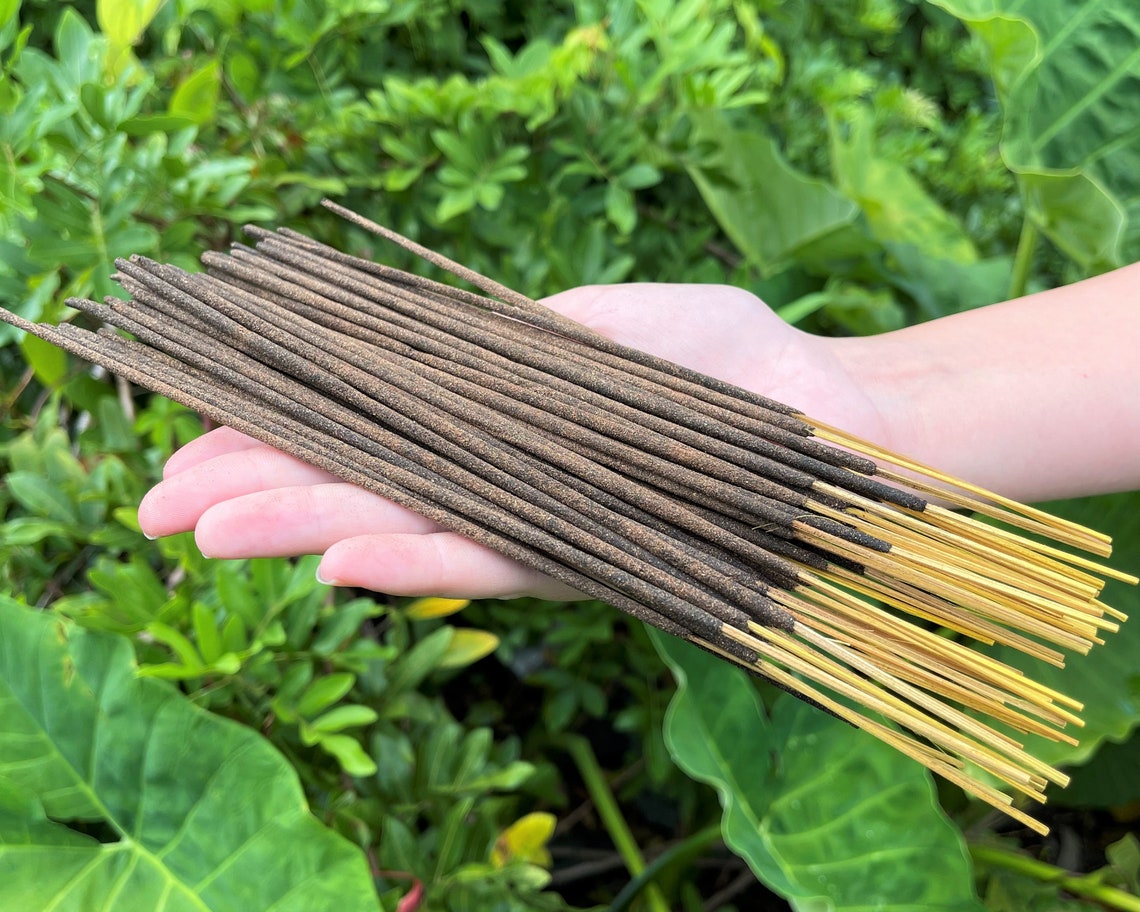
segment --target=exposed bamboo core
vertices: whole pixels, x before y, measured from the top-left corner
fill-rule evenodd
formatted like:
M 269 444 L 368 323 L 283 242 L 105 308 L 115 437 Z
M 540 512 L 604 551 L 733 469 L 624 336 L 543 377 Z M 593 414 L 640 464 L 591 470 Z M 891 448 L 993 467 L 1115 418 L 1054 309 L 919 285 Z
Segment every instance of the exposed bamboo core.
M 1040 833 L 1046 830 L 993 783 L 1036 802 L 1068 777 L 1032 755 L 1018 739 L 1020 733 L 1076 744 L 1065 726 L 1080 726 L 1080 703 L 953 639 L 953 634 L 1012 647 L 1059 667 L 1066 651 L 1087 652 L 1126 619 L 1099 599 L 1106 578 L 1136 583 L 1136 578 L 1048 543 L 1109 555 L 1108 537 L 979 488 L 812 419 L 790 407 L 614 342 L 377 224 L 327 202 L 353 223 L 404 247 L 479 289 L 470 292 L 352 256 L 290 230 L 247 229 L 256 244 L 203 255 L 207 273 L 194 275 L 138 257 L 116 263 L 130 301 L 68 301 L 118 331 L 36 325 L 0 309 L 0 318 L 139 384 L 372 491 L 764 677 L 866 731 Z M 926 501 L 928 495 L 1000 522 L 1002 527 Z

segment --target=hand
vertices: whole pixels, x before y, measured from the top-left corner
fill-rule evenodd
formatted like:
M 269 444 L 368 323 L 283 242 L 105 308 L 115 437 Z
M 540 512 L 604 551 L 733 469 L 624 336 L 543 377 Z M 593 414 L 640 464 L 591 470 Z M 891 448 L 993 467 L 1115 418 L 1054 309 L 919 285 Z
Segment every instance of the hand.
M 142 531 L 153 537 L 194 530 L 199 548 L 208 556 L 222 558 L 323 554 L 318 576 L 329 583 L 367 588 L 394 595 L 577 598 L 568 588 L 370 493 L 227 428 L 219 428 L 188 444 L 169 458 L 162 481 L 147 494 L 139 508 Z M 888 444 L 883 422 L 871 400 L 849 376 L 828 340 L 804 334 L 786 324 L 753 295 L 728 286 L 644 284 L 577 288 L 545 300 L 546 305 L 621 342 L 667 358 L 785 402 L 818 419 Z

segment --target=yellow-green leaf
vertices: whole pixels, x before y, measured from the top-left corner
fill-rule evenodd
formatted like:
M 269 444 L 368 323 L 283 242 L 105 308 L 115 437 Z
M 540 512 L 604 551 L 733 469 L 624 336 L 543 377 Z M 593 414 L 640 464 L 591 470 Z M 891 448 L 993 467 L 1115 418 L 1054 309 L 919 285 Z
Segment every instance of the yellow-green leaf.
M 471 664 L 493 652 L 499 644 L 499 637 L 487 631 L 465 628 L 456 630 L 437 667 L 442 668 L 460 668 Z
M 96 20 L 101 31 L 107 38 L 113 48 L 117 50 L 129 47 L 136 43 L 157 13 L 164 0 L 96 0 Z
M 504 830 L 497 838 L 491 850 L 490 861 L 494 866 L 501 868 L 513 861 L 520 861 L 547 867 L 551 865 L 551 857 L 546 845 L 553 834 L 556 823 L 555 815 L 543 812 L 534 812 L 524 816 Z
M 29 334 L 19 344 L 26 360 L 42 383 L 50 387 L 55 387 L 66 377 L 68 364 L 66 354 L 58 347 Z
M 20 8 L 21 0 L 0 0 L 0 28 L 5 27 L 11 20 L 15 18 Z
M 415 600 L 405 610 L 405 616 L 411 620 L 423 620 L 444 617 L 459 612 L 470 603 L 470 599 L 454 599 L 429 597 Z
M 171 99 L 168 113 L 173 116 L 185 118 L 200 126 L 211 121 L 215 114 L 220 89 L 221 69 L 218 60 L 212 60 L 186 78 L 175 91 Z
M 139 40 L 161 7 L 163 0 L 96 0 L 96 18 L 98 26 L 108 41 L 109 49 L 104 61 L 105 70 L 109 77 L 118 77 L 133 59 L 131 49 Z
M 367 755 L 359 743 L 351 736 L 339 734 L 319 734 L 317 741 L 321 748 L 336 758 L 346 773 L 358 777 L 366 777 L 377 773 L 377 766 L 374 760 Z

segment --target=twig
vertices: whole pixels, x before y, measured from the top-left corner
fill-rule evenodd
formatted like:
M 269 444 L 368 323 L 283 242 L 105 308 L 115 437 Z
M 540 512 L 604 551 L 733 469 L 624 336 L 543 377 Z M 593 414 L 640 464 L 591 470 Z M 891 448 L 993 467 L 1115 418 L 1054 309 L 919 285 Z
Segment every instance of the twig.
M 631 875 L 638 878 L 647 868 L 635 839 L 624 818 L 587 739 L 580 736 L 566 736 L 562 742 L 574 760 L 601 819 L 605 827 Z M 653 912 L 669 912 L 668 905 L 657 887 L 650 883 L 645 888 L 647 902 Z
M 1114 887 L 1103 884 L 1101 872 L 1078 875 L 1044 862 L 1030 858 L 1020 853 L 995 846 L 970 844 L 968 848 L 972 858 L 976 863 L 1005 869 L 1044 883 L 1056 884 L 1063 890 L 1072 894 L 1089 899 L 1106 907 L 1124 912 L 1140 912 L 1140 898 Z

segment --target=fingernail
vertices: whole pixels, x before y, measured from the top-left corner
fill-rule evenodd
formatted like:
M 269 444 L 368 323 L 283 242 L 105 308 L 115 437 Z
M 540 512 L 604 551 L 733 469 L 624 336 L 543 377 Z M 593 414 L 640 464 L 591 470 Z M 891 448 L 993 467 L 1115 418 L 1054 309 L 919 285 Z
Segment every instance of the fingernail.
M 328 579 L 322 574 L 322 570 L 319 566 L 315 574 L 317 582 L 321 584 L 333 586 L 338 585 L 337 581 L 334 579 Z

